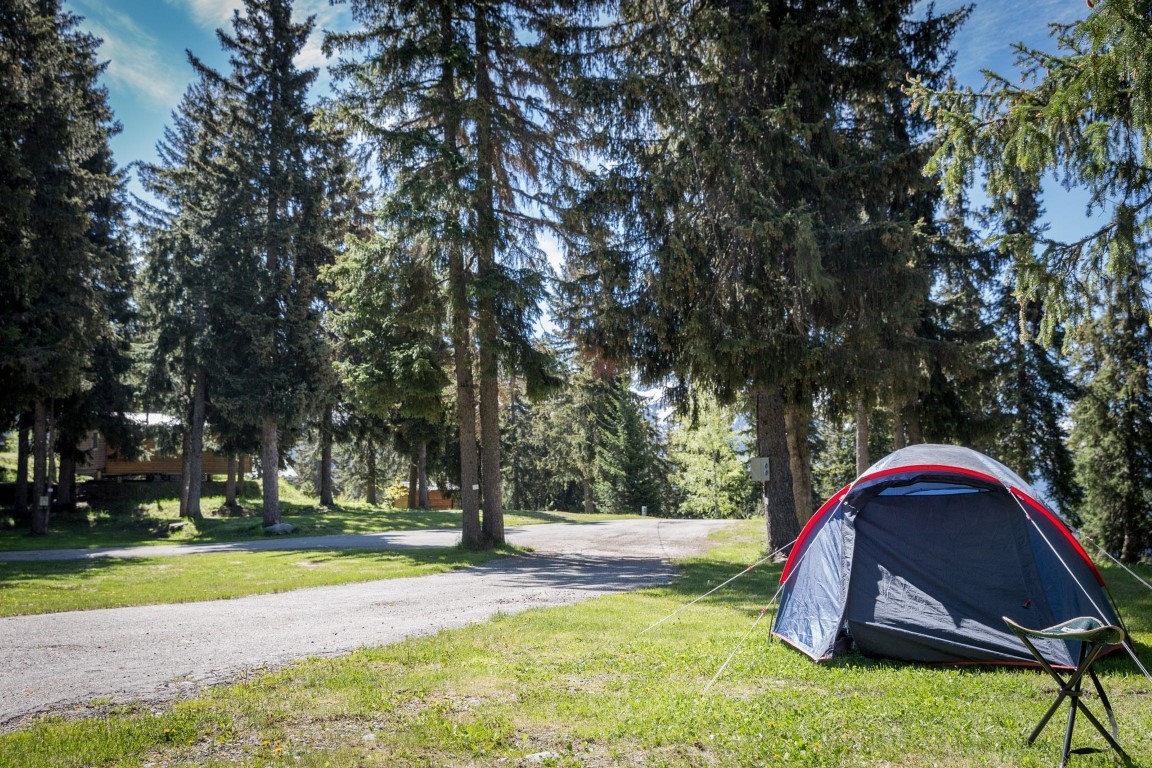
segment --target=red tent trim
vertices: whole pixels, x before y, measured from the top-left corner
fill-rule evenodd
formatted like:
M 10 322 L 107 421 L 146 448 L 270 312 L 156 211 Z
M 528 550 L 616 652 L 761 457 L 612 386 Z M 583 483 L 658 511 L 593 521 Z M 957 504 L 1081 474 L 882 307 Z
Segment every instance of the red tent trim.
M 785 582 L 791 574 L 795 564 L 794 560 L 816 528 L 852 488 L 860 484 L 896 474 L 923 472 L 932 472 L 967 476 L 1007 488 L 1011 494 L 1024 501 L 1050 521 L 1088 565 L 1100 586 L 1105 586 L 1105 580 L 1095 564 L 1067 527 L 1051 512 L 1040 503 L 1019 489 L 1005 485 L 1002 481 L 994 476 L 972 470 L 944 465 L 905 465 L 875 472 L 861 477 L 843 488 L 825 502 L 806 524 L 791 551 L 780 578 L 781 583 Z
M 1035 510 L 1043 515 L 1065 538 L 1090 568 L 1100 587 L 1106 585 L 1104 578 L 1093 561 L 1065 524 L 1043 505 L 1020 490 L 1012 487 L 1011 491 L 1013 495 L 1022 500 Z

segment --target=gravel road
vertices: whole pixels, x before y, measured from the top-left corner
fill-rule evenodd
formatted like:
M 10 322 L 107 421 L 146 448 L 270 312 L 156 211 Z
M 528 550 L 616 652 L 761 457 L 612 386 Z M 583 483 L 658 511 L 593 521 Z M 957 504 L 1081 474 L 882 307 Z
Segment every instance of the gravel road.
M 31 714 L 104 702 L 159 701 L 235 678 L 249 671 L 310 656 L 331 656 L 485 620 L 496 614 L 579 602 L 594 597 L 666 583 L 676 574 L 669 560 L 704 551 L 708 535 L 726 525 L 723 521 L 646 519 L 584 524 L 549 524 L 508 529 L 509 542 L 535 549 L 534 555 L 502 559 L 448 573 L 422 577 L 369 582 L 205 602 L 0 618 L 0 729 L 10 730 Z M 460 539 L 457 531 L 416 531 L 365 537 L 319 537 L 275 542 L 281 547 L 303 541 L 305 548 L 450 546 Z M 266 548 L 263 541 L 248 547 L 235 544 L 202 546 L 203 552 Z M 159 556 L 168 547 L 146 547 L 142 556 Z M 102 556 L 132 556 L 136 553 L 112 550 Z

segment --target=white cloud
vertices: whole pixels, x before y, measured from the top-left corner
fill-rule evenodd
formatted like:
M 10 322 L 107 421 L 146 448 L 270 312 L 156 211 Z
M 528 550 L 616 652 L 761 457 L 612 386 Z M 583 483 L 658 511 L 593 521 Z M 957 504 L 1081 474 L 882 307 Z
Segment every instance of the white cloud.
M 293 18 L 298 21 L 311 16 L 315 17 L 315 30 L 296 59 L 297 66 L 304 68 L 324 66 L 328 61 L 321 50 L 324 30 L 347 28 L 349 21 L 347 6 L 332 6 L 328 0 L 298 0 L 293 7 Z M 230 30 L 233 12 L 243 8 L 242 0 L 166 0 L 169 4 L 186 10 L 196 24 L 209 32 L 220 28 Z
M 199 25 L 210 31 L 226 26 L 232 17 L 233 11 L 242 8 L 242 0 L 166 0 L 172 5 L 185 8 Z
M 302 0 L 294 7 L 294 18 L 301 19 L 311 16 L 315 16 L 315 27 L 309 40 L 296 58 L 295 62 L 300 68 L 323 67 L 329 62 L 321 50 L 324 31 L 344 31 L 349 27 L 351 20 L 347 5 L 333 6 L 326 0 Z
M 83 25 L 90 32 L 103 40 L 98 57 L 109 62 L 105 78 L 110 87 L 123 89 L 133 93 L 150 104 L 170 109 L 176 105 L 184 89 L 188 76 L 187 68 L 180 66 L 182 59 L 173 59 L 171 52 L 154 37 L 139 27 L 131 16 L 109 8 L 103 0 L 78 0 L 77 4 L 85 18 Z

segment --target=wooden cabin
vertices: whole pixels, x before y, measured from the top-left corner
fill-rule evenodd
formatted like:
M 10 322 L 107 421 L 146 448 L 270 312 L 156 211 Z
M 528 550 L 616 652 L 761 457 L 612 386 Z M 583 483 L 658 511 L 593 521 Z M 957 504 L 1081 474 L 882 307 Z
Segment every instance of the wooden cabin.
M 429 489 L 428 494 L 429 508 L 433 510 L 448 510 L 454 508 L 451 498 L 443 491 L 439 490 Z M 398 509 L 408 509 L 408 496 L 406 491 L 404 494 L 393 497 L 390 501 L 393 508 Z
M 152 432 L 177 429 L 179 425 L 175 418 L 161 414 L 129 414 L 129 418 L 145 429 L 146 436 L 138 458 L 128 459 L 120 455 L 115 445 L 111 445 L 99 431 L 93 431 L 77 446 L 78 450 L 86 452 L 87 459 L 77 463 L 77 474 L 91 476 L 97 479 L 112 477 L 179 477 L 182 472 L 183 456 L 181 451 L 164 451 L 158 447 L 160 442 Z M 224 476 L 228 475 L 228 457 L 205 450 L 202 454 L 202 473 L 210 477 L 214 475 Z M 237 465 L 238 476 L 243 477 L 252 470 L 251 457 L 241 456 Z

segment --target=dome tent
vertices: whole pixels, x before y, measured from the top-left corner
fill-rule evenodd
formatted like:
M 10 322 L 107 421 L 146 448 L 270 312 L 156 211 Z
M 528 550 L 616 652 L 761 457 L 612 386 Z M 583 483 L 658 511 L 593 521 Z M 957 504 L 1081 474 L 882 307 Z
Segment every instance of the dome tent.
M 1028 484 L 999 462 L 970 449 L 944 445 L 916 445 L 891 453 L 827 501 L 808 523 L 793 548 L 782 575 L 783 584 L 773 634 L 818 661 L 830 658 L 837 643 L 848 639 L 866 655 L 929 663 L 1036 663 L 1033 657 L 1002 621 L 1004 616 L 1028 627 L 1047 627 L 1075 617 L 1092 616 L 1107 624 L 1122 626 L 1098 570 L 1065 525 L 1036 498 Z M 1080 644 L 1048 639 L 1039 648 L 1046 658 L 1058 666 L 1075 667 Z

